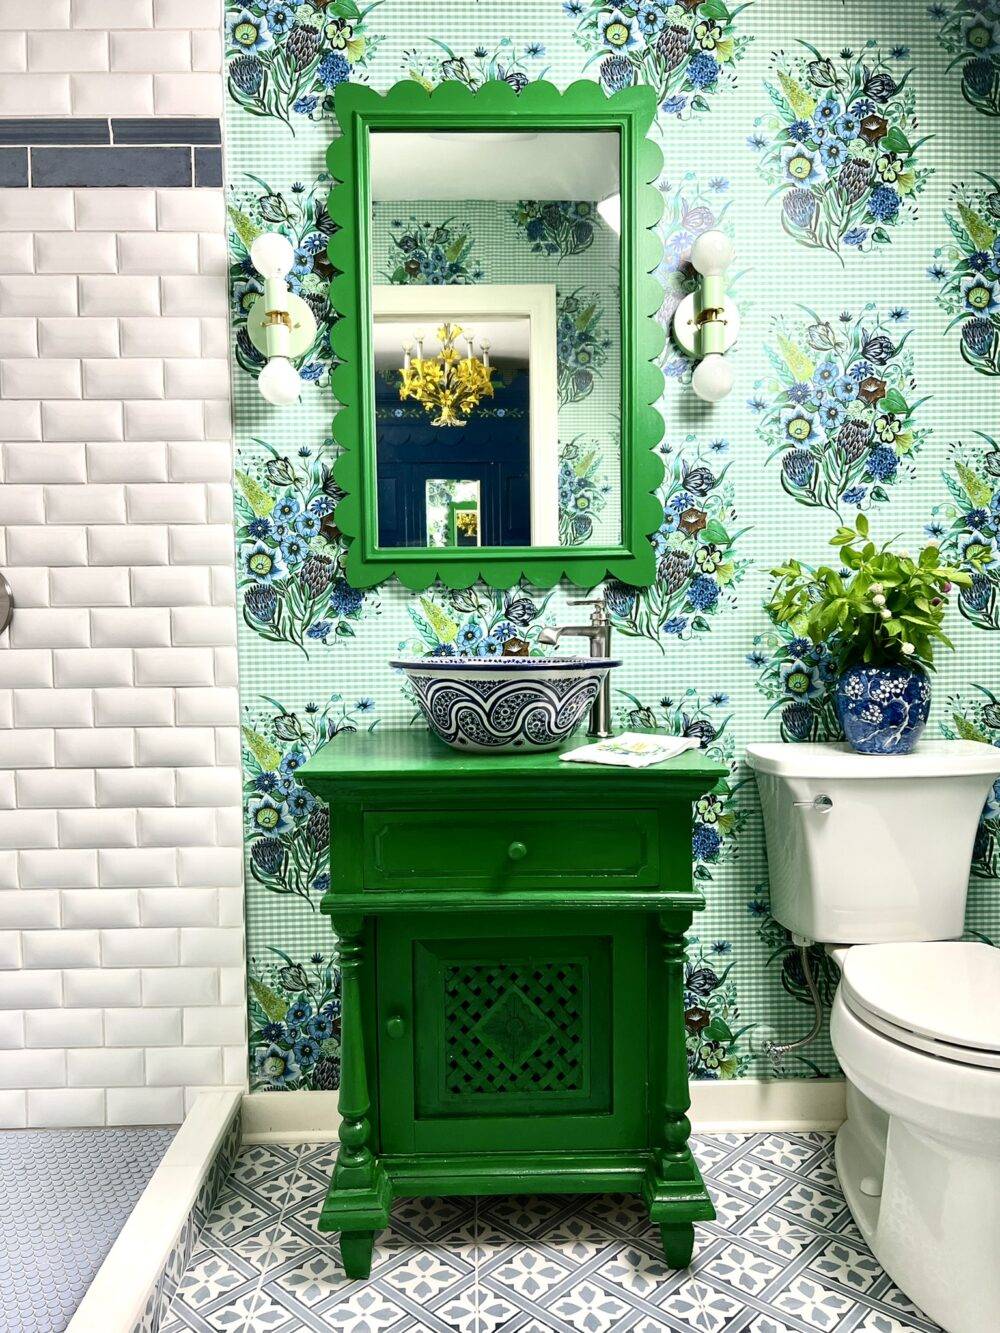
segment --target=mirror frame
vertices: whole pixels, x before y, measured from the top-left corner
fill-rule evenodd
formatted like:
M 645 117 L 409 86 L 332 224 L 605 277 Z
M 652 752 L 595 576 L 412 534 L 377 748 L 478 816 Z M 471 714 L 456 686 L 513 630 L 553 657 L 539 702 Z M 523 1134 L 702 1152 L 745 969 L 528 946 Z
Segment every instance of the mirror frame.
M 423 590 L 437 579 L 448 588 L 466 588 L 478 579 L 501 589 L 525 580 L 538 588 L 552 587 L 562 578 L 591 589 L 609 575 L 638 587 L 655 581 L 656 565 L 650 538 L 663 519 L 656 492 L 665 471 L 657 450 L 664 423 L 654 406 L 662 394 L 663 376 L 657 361 L 666 337 L 656 318 L 664 293 L 654 276 L 663 249 L 656 228 L 662 212 L 662 197 L 656 185 L 663 163 L 659 146 L 646 136 L 655 116 L 656 97 L 649 87 L 632 87 L 608 96 L 596 81 L 578 81 L 563 91 L 544 81 L 529 82 L 519 94 L 505 81 L 488 81 L 475 91 L 456 81 L 447 81 L 430 90 L 410 79 L 381 94 L 363 84 L 343 83 L 335 91 L 335 110 L 341 133 L 327 148 L 327 165 L 334 182 L 327 205 L 334 227 L 327 252 L 336 273 L 329 287 L 330 302 L 340 317 L 331 329 L 331 347 L 337 361 L 330 379 L 338 406 L 332 436 L 341 450 L 332 472 L 343 493 L 333 518 L 347 545 L 346 578 L 360 589 L 395 577 L 410 590 Z M 370 236 L 370 135 L 373 130 L 452 132 L 466 127 L 477 132 L 615 130 L 620 135 L 621 239 L 621 545 L 576 547 L 378 548 Z

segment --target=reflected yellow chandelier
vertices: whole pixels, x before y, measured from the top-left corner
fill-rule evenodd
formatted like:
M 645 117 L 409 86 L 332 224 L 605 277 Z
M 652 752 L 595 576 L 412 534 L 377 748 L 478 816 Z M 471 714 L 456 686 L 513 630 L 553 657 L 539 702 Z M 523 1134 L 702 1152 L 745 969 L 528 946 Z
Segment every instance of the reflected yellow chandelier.
M 482 359 L 473 356 L 474 339 L 459 326 L 446 322 L 436 332 L 442 348 L 436 358 L 425 358 L 423 350 L 425 335 L 421 333 L 415 335 L 417 355 L 412 357 L 413 345 L 404 345 L 404 364 L 400 370 L 401 380 L 399 394 L 400 400 L 413 399 L 422 404 L 432 417 L 431 425 L 458 428 L 467 424 L 467 418 L 484 397 L 492 398 L 494 394 L 489 357 L 489 342 L 481 341 Z M 454 345 L 461 336 L 467 344 L 467 355 L 463 358 Z

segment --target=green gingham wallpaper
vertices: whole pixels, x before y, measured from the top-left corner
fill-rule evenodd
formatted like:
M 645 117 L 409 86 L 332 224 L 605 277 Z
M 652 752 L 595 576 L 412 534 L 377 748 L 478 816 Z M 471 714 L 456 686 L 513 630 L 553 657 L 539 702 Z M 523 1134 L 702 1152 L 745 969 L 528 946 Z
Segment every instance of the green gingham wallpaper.
M 567 620 L 570 589 L 407 593 L 393 583 L 361 594 L 343 580 L 331 478 L 329 370 L 324 149 L 332 133 L 331 90 L 346 78 L 384 89 L 399 81 L 600 80 L 609 91 L 640 80 L 657 88 L 662 151 L 664 324 L 692 280 L 685 260 L 698 233 L 721 226 L 737 245 L 732 288 L 743 318 L 732 396 L 712 409 L 693 398 L 688 365 L 668 345 L 663 357 L 666 484 L 654 588 L 606 587 L 623 664 L 614 677 L 617 722 L 693 734 L 731 767 L 727 792 L 696 807 L 692 867 L 709 900 L 690 945 L 686 1003 L 690 1070 L 701 1079 L 770 1075 L 766 1042 L 797 1037 L 811 1021 L 795 952 L 768 912 L 767 874 L 757 800 L 740 755 L 750 739 L 810 740 L 835 735 L 826 659 L 773 627 L 762 609 L 770 568 L 789 555 L 820 562 L 839 519 L 868 512 L 875 534 L 915 548 L 931 535 L 973 576 L 949 624 L 958 648 L 935 675 L 932 732 L 1000 742 L 1000 19 L 998 0 L 844 0 L 601 4 L 598 0 L 455 0 L 443 7 L 420 0 L 252 2 L 228 6 L 228 176 L 230 189 L 239 581 L 246 810 L 252 1085 L 257 1088 L 332 1088 L 338 1083 L 338 994 L 330 929 L 316 909 L 326 881 L 327 819 L 293 775 L 312 750 L 344 729 L 411 726 L 414 709 L 386 662 L 397 651 L 428 652 L 446 641 L 486 653 L 514 633 L 534 644 L 543 626 Z M 302 402 L 280 412 L 263 403 L 253 381 L 261 366 L 245 334 L 245 312 L 259 290 L 245 252 L 258 228 L 282 229 L 298 247 L 293 283 L 317 311 L 322 337 L 302 364 Z M 988 803 L 977 839 L 968 926 L 1000 940 L 1000 806 Z M 587 307 L 574 306 L 561 333 L 560 374 L 599 383 Z M 785 1067 L 785 1075 L 820 1078 L 837 1072 L 825 1035 Z M 815 950 L 822 987 L 829 998 L 835 976 Z M 526 227 L 524 273 L 536 262 Z M 572 469 L 564 474 L 567 499 L 579 481 Z

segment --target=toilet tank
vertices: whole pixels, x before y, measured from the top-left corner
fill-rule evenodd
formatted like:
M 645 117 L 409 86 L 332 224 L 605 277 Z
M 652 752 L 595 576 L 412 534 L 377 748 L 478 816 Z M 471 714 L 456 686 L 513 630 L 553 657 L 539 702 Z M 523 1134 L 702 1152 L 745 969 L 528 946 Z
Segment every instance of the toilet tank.
M 787 929 L 812 941 L 845 944 L 948 939 L 962 935 L 973 844 L 981 811 L 992 784 L 1000 775 L 1000 749 L 970 741 L 924 741 L 908 756 L 868 756 L 857 754 L 845 744 L 763 744 L 747 746 L 747 760 L 755 775 L 762 807 L 769 867 L 772 915 Z

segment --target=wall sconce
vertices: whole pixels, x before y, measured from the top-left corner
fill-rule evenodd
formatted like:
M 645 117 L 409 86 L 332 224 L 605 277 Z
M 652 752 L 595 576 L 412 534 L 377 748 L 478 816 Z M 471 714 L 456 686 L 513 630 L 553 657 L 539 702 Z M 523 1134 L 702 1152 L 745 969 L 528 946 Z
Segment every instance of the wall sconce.
M 294 264 L 294 249 L 286 237 L 278 233 L 264 232 L 255 239 L 250 248 L 250 259 L 264 281 L 264 291 L 251 308 L 248 315 L 247 331 L 252 343 L 268 360 L 258 379 L 258 388 L 264 399 L 276 406 L 291 405 L 299 399 L 301 380 L 290 359 L 305 355 L 316 337 L 316 320 L 307 302 L 289 291 L 285 278 Z
M 740 326 L 739 313 L 734 303 L 726 296 L 724 273 L 734 257 L 733 247 L 728 237 L 717 229 L 698 236 L 691 250 L 691 264 L 702 277 L 698 290 L 681 301 L 674 315 L 673 328 L 676 339 L 685 352 L 698 360 L 692 379 L 692 389 L 699 398 L 709 402 L 718 402 L 732 390 L 733 372 L 723 356 L 737 340 Z

